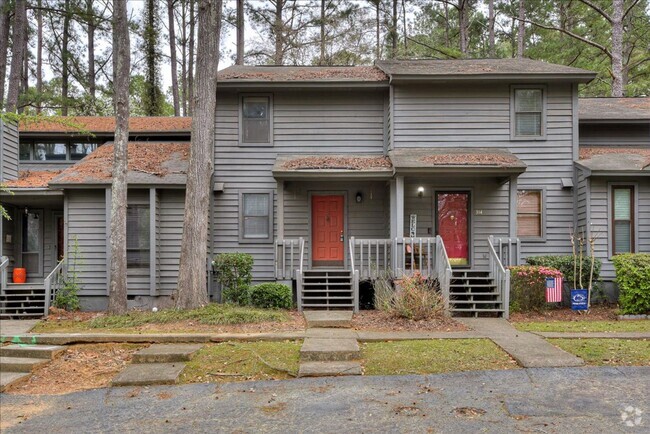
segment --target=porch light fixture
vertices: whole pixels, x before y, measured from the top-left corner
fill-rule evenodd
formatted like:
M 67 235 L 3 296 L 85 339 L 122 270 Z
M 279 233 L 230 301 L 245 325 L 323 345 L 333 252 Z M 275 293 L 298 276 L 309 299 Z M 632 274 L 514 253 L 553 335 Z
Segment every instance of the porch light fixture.
M 361 192 L 357 192 L 355 198 L 357 203 L 361 203 L 363 199 L 363 196 Z
M 424 193 L 424 188 L 423 186 L 419 186 L 417 190 L 418 197 L 423 197 Z

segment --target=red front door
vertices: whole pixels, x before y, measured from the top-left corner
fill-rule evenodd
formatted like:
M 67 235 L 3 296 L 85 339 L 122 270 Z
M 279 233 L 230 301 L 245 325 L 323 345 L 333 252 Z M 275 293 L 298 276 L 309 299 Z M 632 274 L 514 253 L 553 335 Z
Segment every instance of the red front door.
M 438 192 L 436 196 L 437 233 L 440 235 L 444 243 L 451 265 L 469 265 L 469 213 L 470 195 L 466 192 Z
M 314 266 L 343 266 L 344 256 L 344 244 L 343 240 L 344 222 L 344 197 L 339 195 L 318 196 L 314 195 L 312 199 L 312 261 Z

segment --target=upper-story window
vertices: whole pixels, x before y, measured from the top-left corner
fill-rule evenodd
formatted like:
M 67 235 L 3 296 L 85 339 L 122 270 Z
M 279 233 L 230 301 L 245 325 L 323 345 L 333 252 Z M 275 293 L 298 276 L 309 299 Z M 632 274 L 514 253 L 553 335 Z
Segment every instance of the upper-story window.
M 611 187 L 611 236 L 612 254 L 632 253 L 635 252 L 635 189 L 633 185 L 615 185 Z
M 240 143 L 246 145 L 272 145 L 272 99 L 270 95 L 243 95 L 240 101 Z
M 546 117 L 545 90 L 543 87 L 521 86 L 514 86 L 512 90 L 511 105 L 511 138 L 516 139 L 543 139 L 546 135 Z
M 62 140 L 62 141 L 47 142 L 43 141 L 21 141 L 20 146 L 19 157 L 21 161 L 75 161 L 79 160 L 93 152 L 98 147 L 97 143 L 70 142 Z

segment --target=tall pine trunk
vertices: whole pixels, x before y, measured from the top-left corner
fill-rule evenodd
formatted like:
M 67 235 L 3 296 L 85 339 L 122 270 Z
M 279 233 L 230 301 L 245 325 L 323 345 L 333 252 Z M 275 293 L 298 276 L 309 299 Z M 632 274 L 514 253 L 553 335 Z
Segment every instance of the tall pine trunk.
M 275 41 L 274 61 L 275 65 L 283 65 L 283 12 L 284 0 L 276 0 L 276 6 L 275 17 L 273 26 L 274 30 Z
M 114 106 L 116 117 L 116 123 L 112 172 L 110 236 L 110 269 L 109 300 L 108 311 L 113 314 L 124 314 L 127 310 L 127 268 L 126 245 L 127 189 L 127 165 L 128 157 L 127 153 L 128 141 L 130 62 L 130 43 L 127 16 L 127 1 L 115 1 L 113 8 L 113 62 Z
M 86 6 L 87 20 L 87 43 L 88 65 L 88 73 L 87 77 L 88 83 L 88 91 L 94 109 L 96 97 L 96 75 L 95 58 L 94 47 L 96 26 L 95 21 L 93 5 L 93 0 L 87 0 Z
M 27 19 L 26 10 L 26 1 L 15 1 L 13 32 L 12 51 L 12 59 L 8 86 L 8 90 L 6 108 L 6 112 L 16 112 L 21 84 L 22 74 L 24 63 L 25 51 L 24 47 L 26 36 Z
M 62 50 L 61 57 L 62 61 L 61 90 L 62 104 L 61 109 L 61 113 L 64 117 L 68 115 L 68 105 L 69 83 L 69 46 L 70 24 L 70 0 L 65 0 L 64 7 L 64 17 L 62 41 Z
M 381 56 L 381 52 L 380 29 L 380 0 L 375 0 L 376 4 L 375 18 L 376 24 L 375 22 L 376 28 L 376 60 L 380 60 Z
M 172 93 L 174 112 L 174 116 L 180 116 L 180 114 L 178 80 L 177 68 L 176 45 L 175 27 L 174 6 L 175 0 L 167 0 L 167 5 L 169 28 L 170 61 L 172 84 Z
M 244 0 L 237 0 L 237 10 L 236 14 L 237 30 L 237 40 L 236 65 L 244 65 L 244 57 L 245 43 L 244 34 L 245 30 L 244 9 Z
M 200 43 L 197 51 L 196 100 L 195 113 L 192 120 L 192 135 L 185 204 L 184 225 L 180 256 L 178 290 L 176 297 L 176 307 L 186 309 L 196 308 L 208 303 L 206 269 L 209 208 L 209 199 L 212 192 L 212 181 L 214 152 L 217 77 L 222 0 L 199 0 L 198 29 Z
M 518 21 L 517 44 L 517 58 L 521 59 L 524 57 L 525 43 L 525 0 L 519 0 Z
M 21 94 L 25 95 L 28 91 L 29 85 L 29 19 L 28 19 L 25 27 L 24 50 L 25 53 L 23 61 L 23 70 L 21 76 Z M 19 106 L 18 109 L 18 113 L 23 113 L 24 109 L 24 106 Z
M 188 56 L 189 54 L 188 65 L 188 88 L 189 100 L 188 105 L 189 115 L 192 116 L 194 112 L 194 103 L 195 105 L 194 96 L 194 85 L 195 41 L 195 29 L 196 23 L 195 4 L 195 0 L 190 0 L 190 22 L 189 45 Z
M 492 59 L 496 57 L 495 46 L 495 19 L 494 0 L 489 0 L 488 11 L 489 20 L 488 18 L 489 34 L 489 55 Z
M 320 49 L 320 53 L 319 64 L 324 66 L 325 62 L 325 34 L 326 4 L 326 0 L 321 0 L 320 9 Z
M 392 8 L 391 27 L 390 31 L 391 43 L 391 58 L 396 58 L 397 54 L 398 40 L 398 31 L 397 27 L 398 19 L 398 10 L 397 6 L 398 4 L 398 0 L 392 0 Z
M 8 0 L 0 0 L 0 109 L 4 108 L 5 85 L 9 44 L 10 10 L 10 5 Z
M 611 49 L 611 66 L 612 84 L 611 97 L 624 97 L 625 81 L 623 63 L 623 38 L 624 28 L 623 24 L 624 14 L 624 0 L 613 0 L 613 12 L 611 16 L 611 38 L 612 42 Z
M 38 95 L 37 106 L 37 113 L 41 114 L 42 106 L 41 98 L 43 87 L 43 64 L 42 60 L 43 48 L 43 29 L 42 4 L 42 0 L 38 0 L 37 5 L 36 17 L 37 19 L 37 42 L 36 65 L 36 91 Z
M 186 32 L 187 24 L 187 5 L 186 0 L 183 0 L 181 14 L 181 38 L 182 42 L 181 49 L 181 58 L 182 94 L 182 102 L 183 116 L 188 116 L 187 103 L 188 103 L 187 82 L 187 30 Z

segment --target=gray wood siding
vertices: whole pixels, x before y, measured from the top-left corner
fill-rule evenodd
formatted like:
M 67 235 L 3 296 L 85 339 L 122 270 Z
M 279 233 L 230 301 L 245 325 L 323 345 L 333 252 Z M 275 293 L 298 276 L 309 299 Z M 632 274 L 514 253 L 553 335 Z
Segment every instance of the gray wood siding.
M 105 190 L 70 190 L 66 192 L 68 204 L 68 219 L 66 223 L 68 227 L 68 259 L 73 249 L 75 236 L 78 240 L 82 262 L 78 267 L 83 288 L 78 295 L 87 296 L 96 295 L 105 296 L 107 289 L 107 222 L 108 218 L 106 207 Z
M 417 214 L 417 237 L 435 237 L 435 217 L 434 192 L 448 190 L 471 191 L 470 226 L 470 235 L 472 239 L 471 253 L 473 260 L 473 266 L 484 267 L 488 266 L 488 250 L 487 239 L 489 235 L 507 237 L 509 228 L 509 192 L 508 185 L 499 185 L 494 178 L 476 179 L 460 178 L 456 180 L 428 179 L 408 179 L 405 183 L 404 192 L 405 200 L 404 235 L 409 236 L 410 214 Z M 426 189 L 422 198 L 417 195 L 417 189 L 420 185 Z M 476 215 L 478 210 L 481 215 Z
M 586 177 L 584 171 L 576 168 L 577 174 L 576 197 L 577 201 L 576 206 L 576 228 L 578 232 L 582 231 L 587 234 L 590 229 L 588 224 L 589 218 L 589 204 L 590 196 L 589 192 L 590 184 L 590 179 Z
M 158 295 L 168 295 L 177 288 L 181 243 L 183 231 L 184 203 L 184 191 L 180 190 L 158 190 L 159 202 L 159 211 L 158 215 L 159 223 L 159 235 L 157 256 L 159 265 L 158 272 L 159 279 L 158 290 Z
M 596 177 L 591 179 L 591 213 L 590 211 L 592 233 L 598 235 L 595 248 L 597 257 L 603 261 L 601 276 L 605 280 L 613 280 L 615 276 L 614 266 L 610 260 L 611 246 L 611 208 L 609 187 L 611 183 L 635 184 L 637 190 L 636 213 L 636 236 L 637 244 L 636 253 L 650 253 L 650 178 L 640 178 L 632 180 L 628 179 L 604 178 Z
M 14 246 L 17 241 L 15 219 L 16 209 L 12 206 L 5 204 L 3 204 L 7 211 L 12 216 L 12 220 L 6 220 L 0 217 L 0 234 L 2 238 L 0 245 L 2 249 L 0 256 L 6 256 L 10 259 L 8 272 L 13 272 L 13 267 L 14 267 L 16 258 L 15 253 Z M 6 234 L 10 234 L 12 238 L 12 243 L 7 243 Z
M 18 146 L 18 132 L 16 126 L 10 123 L 6 123 L 0 120 L 0 182 L 2 182 L 17 179 L 18 175 L 18 159 L 19 155 Z
M 222 90 L 218 95 L 216 122 L 215 168 L 215 182 L 225 182 L 224 191 L 216 194 L 213 221 L 213 234 L 216 253 L 225 252 L 243 252 L 253 254 L 255 261 L 254 276 L 256 280 L 272 280 L 274 276 L 274 255 L 273 244 L 240 244 L 238 239 L 239 191 L 249 189 L 276 191 L 276 182 L 271 171 L 277 154 L 362 153 L 382 154 L 384 149 L 384 101 L 386 91 L 369 90 L 365 91 L 277 91 L 273 93 L 273 105 L 274 125 L 272 147 L 254 146 L 239 146 L 239 94 Z
M 561 178 L 573 178 L 572 147 L 573 143 L 572 100 L 572 86 L 568 84 L 549 84 L 547 95 L 547 139 L 542 141 L 510 140 L 510 87 L 506 84 L 492 83 L 488 86 L 481 84 L 458 87 L 449 84 L 437 86 L 431 85 L 395 86 L 394 147 L 484 147 L 507 148 L 527 164 L 529 169 L 518 178 L 519 188 L 545 188 L 546 238 L 544 242 L 522 242 L 522 256 L 542 255 L 551 252 L 563 254 L 571 251 L 569 233 L 574 224 L 572 191 L 561 187 Z
M 612 124 L 604 123 L 602 124 L 581 124 L 579 129 L 580 131 L 580 145 L 599 146 L 650 146 L 650 124 Z

